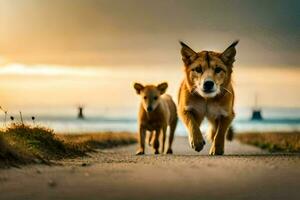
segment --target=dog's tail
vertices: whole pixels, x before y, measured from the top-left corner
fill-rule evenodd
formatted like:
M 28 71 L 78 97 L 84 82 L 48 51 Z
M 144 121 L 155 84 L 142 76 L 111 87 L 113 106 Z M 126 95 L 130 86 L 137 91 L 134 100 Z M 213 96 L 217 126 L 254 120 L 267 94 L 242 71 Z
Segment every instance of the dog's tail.
M 226 138 L 228 141 L 232 141 L 234 138 L 234 131 L 232 126 L 230 126 L 226 134 Z

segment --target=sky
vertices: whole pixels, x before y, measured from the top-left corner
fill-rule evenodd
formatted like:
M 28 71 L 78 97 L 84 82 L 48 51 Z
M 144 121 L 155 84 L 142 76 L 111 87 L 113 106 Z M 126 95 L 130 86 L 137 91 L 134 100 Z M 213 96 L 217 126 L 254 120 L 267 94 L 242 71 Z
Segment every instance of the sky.
M 88 0 L 0 0 L 0 54 L 9 61 L 15 61 L 34 64 L 39 63 L 78 65 L 138 65 L 146 63 L 151 64 L 176 64 L 178 59 L 178 40 L 183 40 L 197 49 L 223 50 L 229 43 L 236 39 L 240 39 L 239 50 L 239 60 L 244 65 L 282 65 L 299 66 L 300 40 L 300 1 L 271 0 L 235 1 L 209 0 L 205 1 L 193 0 L 182 1 L 178 0 L 151 1 L 139 0 L 114 0 L 110 1 Z
M 175 98 L 182 75 L 182 63 L 178 41 L 183 40 L 197 51 L 206 50 L 223 51 L 232 41 L 239 39 L 234 75 L 237 94 L 237 106 L 252 106 L 254 94 L 258 93 L 260 105 L 282 107 L 300 107 L 299 81 L 300 69 L 300 1 L 276 0 L 229 1 L 213 0 L 208 1 L 194 0 L 155 0 L 151 1 L 135 0 L 83 0 L 0 0 L 0 95 L 3 105 L 12 108 L 59 106 L 71 106 L 81 103 L 97 107 L 122 106 L 131 107 L 138 102 L 132 91 L 131 83 L 137 80 L 151 82 L 170 81 L 170 92 Z

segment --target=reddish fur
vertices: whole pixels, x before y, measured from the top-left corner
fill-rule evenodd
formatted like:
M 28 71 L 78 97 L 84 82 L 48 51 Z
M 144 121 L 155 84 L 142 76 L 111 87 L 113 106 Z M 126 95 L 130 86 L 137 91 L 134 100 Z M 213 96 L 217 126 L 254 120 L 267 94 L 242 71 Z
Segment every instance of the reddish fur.
M 154 133 L 153 146 L 155 154 L 159 154 L 159 138 L 161 132 L 162 134 L 162 142 L 161 140 L 162 148 L 162 153 L 164 153 L 165 142 L 166 138 L 166 131 L 168 126 L 170 127 L 170 131 L 168 143 L 168 148 L 166 153 L 172 153 L 172 144 L 177 123 L 177 113 L 176 106 L 170 95 L 162 94 L 165 92 L 167 85 L 166 83 L 160 84 L 158 86 L 150 85 L 143 86 L 136 83 L 135 88 L 138 94 L 142 97 L 142 101 L 140 105 L 139 113 L 138 117 L 139 131 L 139 148 L 136 155 L 144 154 L 145 148 L 145 143 L 146 131 L 150 131 L 151 135 L 149 141 Z M 145 107 L 149 106 L 153 100 L 154 95 L 155 96 L 159 97 L 154 103 L 156 106 L 152 112 L 148 112 Z M 144 97 L 148 97 L 145 100 Z
M 235 53 L 236 53 L 235 46 L 238 42 L 235 42 L 222 53 L 204 51 L 197 53 L 183 43 L 181 43 L 182 47 L 181 51 L 185 67 L 185 79 L 182 81 L 179 93 L 179 114 L 189 133 L 190 146 L 197 151 L 201 151 L 205 143 L 199 127 L 201 124 L 204 118 L 207 118 L 211 126 L 210 133 L 210 137 L 213 143 L 209 153 L 212 155 L 222 155 L 224 152 L 224 148 L 225 136 L 234 117 L 233 104 L 234 106 L 234 93 L 231 81 L 231 76 Z M 213 80 L 220 90 L 216 94 L 215 96 L 209 97 L 203 96 L 193 91 L 197 82 L 208 77 Z M 203 71 L 200 73 L 195 73 L 194 69 L 200 66 Z M 214 73 L 217 67 L 221 68 L 222 72 L 218 73 Z

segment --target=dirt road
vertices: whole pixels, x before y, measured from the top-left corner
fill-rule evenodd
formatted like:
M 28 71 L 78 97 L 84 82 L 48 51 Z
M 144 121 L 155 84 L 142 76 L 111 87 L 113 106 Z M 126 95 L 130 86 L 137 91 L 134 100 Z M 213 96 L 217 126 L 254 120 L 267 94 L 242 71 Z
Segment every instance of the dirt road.
M 208 156 L 209 145 L 200 153 L 195 152 L 188 146 L 187 138 L 177 138 L 174 147 L 174 155 L 156 155 L 134 156 L 135 145 L 122 148 L 101 151 L 94 153 L 88 158 L 70 160 L 61 162 L 61 166 L 48 166 L 36 165 L 23 167 L 19 169 L 14 168 L 6 170 L 0 170 L 0 199 L 8 200 L 13 199 L 129 199 L 202 199 L 208 200 L 213 199 L 231 200 L 236 199 L 264 199 L 281 200 L 286 199 L 293 200 L 300 199 L 300 155 L 295 154 L 291 155 L 269 154 L 256 148 L 240 144 L 237 142 L 227 143 L 225 156 Z

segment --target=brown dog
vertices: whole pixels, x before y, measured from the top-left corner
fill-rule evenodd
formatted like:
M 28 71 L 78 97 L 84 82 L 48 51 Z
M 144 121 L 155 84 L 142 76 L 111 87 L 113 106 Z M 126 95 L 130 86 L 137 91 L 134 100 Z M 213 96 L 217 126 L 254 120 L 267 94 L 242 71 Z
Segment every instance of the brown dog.
M 219 53 L 211 51 L 206 51 L 196 52 L 182 42 L 180 42 L 182 49 L 181 48 L 182 59 L 184 63 L 185 77 L 181 85 L 179 93 L 179 114 L 189 133 L 189 139 L 191 147 L 198 152 L 202 150 L 205 143 L 200 130 L 201 123 L 206 116 L 210 124 L 209 134 L 212 141 L 212 146 L 210 150 L 210 155 L 222 155 L 224 151 L 225 136 L 235 115 L 233 110 L 234 100 L 234 93 L 231 81 L 232 70 L 235 59 L 236 51 L 235 47 L 239 41 L 234 41 L 223 53 Z
M 146 131 L 151 131 L 150 141 L 154 131 L 154 139 L 153 143 L 154 153 L 157 154 L 159 153 L 159 137 L 161 131 L 162 133 L 162 153 L 164 153 L 167 126 L 171 127 L 170 128 L 169 140 L 167 153 L 172 155 L 172 144 L 177 123 L 178 120 L 176 106 L 170 95 L 164 94 L 168 86 L 168 83 L 162 83 L 156 86 L 154 85 L 148 85 L 144 86 L 139 83 L 135 83 L 134 87 L 136 91 L 141 97 L 141 103 L 139 111 L 138 121 L 139 127 L 139 144 L 140 146 L 136 154 L 136 155 L 140 155 L 144 154 L 145 148 L 145 143 Z

